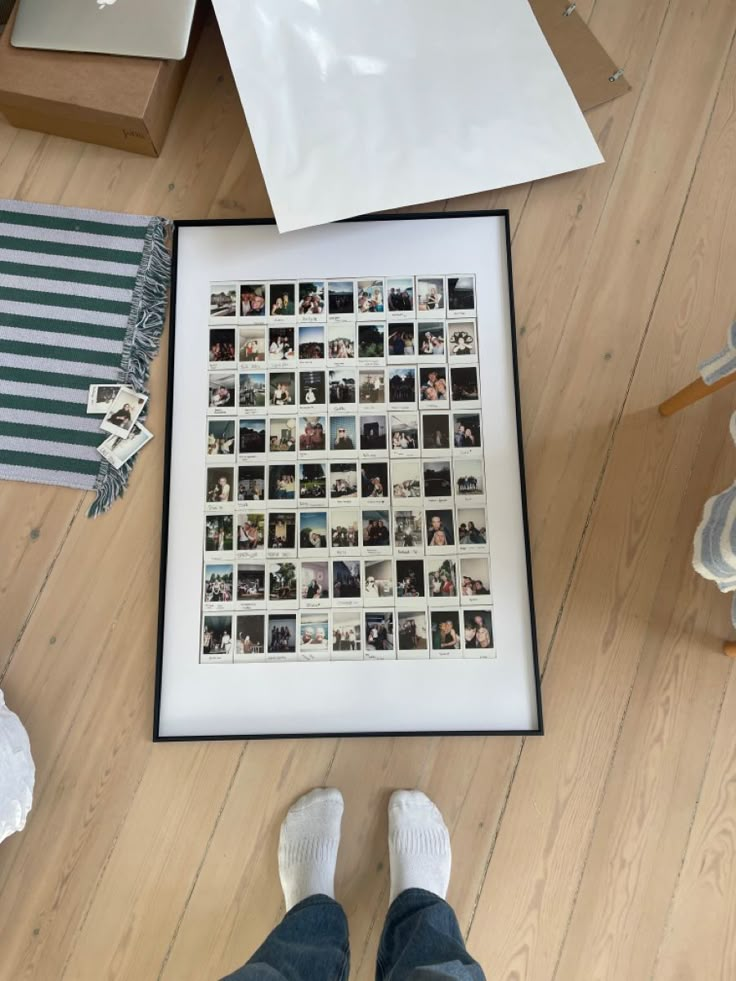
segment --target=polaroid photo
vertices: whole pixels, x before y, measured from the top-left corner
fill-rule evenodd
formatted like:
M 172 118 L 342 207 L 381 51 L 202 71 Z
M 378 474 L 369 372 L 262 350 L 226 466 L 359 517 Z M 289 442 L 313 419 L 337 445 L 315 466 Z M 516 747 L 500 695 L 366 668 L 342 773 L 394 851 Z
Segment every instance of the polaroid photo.
M 413 320 L 415 316 L 415 294 L 413 277 L 400 277 L 387 279 L 386 284 L 386 301 L 389 320 Z
M 326 374 L 324 370 L 319 371 L 307 370 L 298 373 L 299 385 L 299 401 L 300 411 L 314 412 L 326 411 L 327 400 L 326 387 Z
M 459 594 L 457 557 L 453 555 L 449 557 L 429 556 L 425 558 L 425 564 L 427 579 L 426 592 L 429 603 L 433 606 L 449 603 L 456 606 L 460 603 Z
M 496 654 L 494 648 L 494 642 L 492 622 L 492 609 L 489 605 L 482 609 L 476 608 L 466 608 L 462 611 L 463 619 L 463 625 L 464 657 L 469 658 L 494 658 Z
M 383 368 L 369 368 L 360 370 L 358 374 L 358 400 L 361 408 L 384 408 L 386 401 L 386 388 L 385 373 Z
M 393 611 L 378 611 L 371 612 L 364 612 L 365 660 L 396 660 L 396 655 L 394 644 L 394 618 Z
M 421 464 L 419 460 L 400 458 L 394 458 L 391 462 L 390 470 L 391 476 L 391 496 L 394 507 L 401 505 L 411 505 L 415 503 L 420 503 L 423 496 L 421 477 Z
M 232 638 L 233 624 L 233 618 L 231 614 L 205 614 L 203 618 L 202 639 L 200 658 L 200 664 L 233 663 L 233 642 Z
M 414 322 L 401 321 L 396 323 L 392 322 L 388 326 L 387 349 L 387 359 L 389 364 L 402 364 L 417 357 L 416 333 L 416 326 Z
M 329 318 L 353 319 L 356 313 L 355 298 L 355 283 L 351 280 L 334 280 L 327 283 L 328 295 L 327 309 Z
M 427 554 L 443 554 L 456 551 L 456 533 L 453 509 L 445 507 L 425 507 L 424 518 L 426 541 L 425 540 Z
M 388 380 L 388 403 L 390 409 L 415 409 L 417 404 L 417 368 L 413 365 L 406 365 L 390 367 L 387 372 Z
M 265 466 L 261 464 L 240 464 L 237 469 L 237 502 L 239 507 L 247 507 L 254 502 L 262 503 L 266 496 L 266 487 Z
M 227 511 L 232 512 L 236 489 L 234 481 L 234 469 L 231 465 L 226 467 L 214 465 L 206 467 L 206 493 L 205 497 L 206 509 L 208 513 Z
M 397 611 L 397 624 L 396 629 L 398 644 L 397 659 L 425 659 L 429 657 L 429 643 L 426 611 L 422 609 L 402 609 Z
M 355 369 L 340 367 L 328 370 L 328 388 L 329 410 L 331 414 L 355 412 L 357 403 L 357 375 Z
M 238 327 L 239 359 L 241 369 L 261 366 L 265 363 L 266 355 L 265 328 L 261 326 L 253 326 L 249 325 Z
M 329 539 L 328 512 L 324 510 L 320 511 L 303 510 L 298 513 L 299 529 L 299 556 L 305 559 L 323 558 L 329 555 Z
M 280 371 L 270 370 L 268 381 L 268 403 L 271 408 L 277 410 L 292 410 L 296 406 L 297 390 L 296 371 Z
M 267 393 L 267 376 L 265 372 L 255 371 L 248 371 L 239 373 L 239 415 L 250 415 L 262 413 L 266 407 Z
M 369 366 L 381 367 L 385 362 L 385 350 L 386 328 L 385 323 L 370 322 L 357 324 L 357 336 L 358 340 L 357 349 L 358 359 L 363 367 Z
M 298 286 L 298 306 L 297 311 L 299 320 L 306 322 L 317 322 L 324 323 L 326 315 L 325 304 L 325 281 L 313 281 L 299 281 Z
M 387 556 L 392 555 L 391 519 L 389 509 L 361 509 L 361 536 L 362 554 L 366 556 L 382 555 Z
M 360 494 L 362 502 L 371 506 L 379 506 L 388 504 L 390 491 L 388 461 L 369 461 L 360 461 Z
M 238 454 L 240 462 L 247 461 L 264 462 L 267 444 L 267 420 L 263 417 L 246 417 L 238 420 Z
M 210 372 L 208 386 L 209 393 L 208 404 L 208 412 L 213 415 L 235 415 L 237 411 L 236 388 L 236 372 Z
M 268 361 L 271 365 L 284 367 L 296 362 L 296 352 L 295 327 L 284 323 L 271 324 L 268 328 Z
M 268 501 L 271 506 L 279 506 L 286 502 L 293 504 L 296 500 L 296 463 L 277 463 L 268 464 Z
M 360 607 L 362 603 L 362 560 L 349 558 L 337 559 L 332 558 L 331 563 L 331 578 L 333 594 L 332 602 L 334 607 Z
M 102 415 L 106 415 L 119 392 L 122 386 L 120 385 L 94 384 L 89 386 L 86 414 Z
M 386 458 L 388 454 L 387 419 L 385 414 L 376 415 L 372 414 L 361 414 L 358 418 L 359 442 L 362 458 L 369 459 Z
M 421 318 L 444 316 L 446 307 L 446 295 L 445 280 L 443 276 L 418 276 L 416 285 L 417 315 Z
M 295 459 L 297 450 L 297 418 L 290 416 L 269 416 L 268 421 L 268 446 L 270 457 L 277 455 L 284 460 Z
M 354 610 L 333 610 L 332 619 L 331 660 L 363 660 L 363 654 L 363 613 L 361 609 Z
M 357 315 L 360 320 L 378 319 L 385 320 L 385 284 L 383 279 L 368 278 L 357 280 Z
M 460 611 L 456 609 L 430 610 L 430 633 L 431 639 L 430 658 L 462 658 L 462 649 L 461 616 Z
M 240 306 L 239 313 L 241 318 L 265 318 L 267 310 L 267 300 L 266 287 L 265 283 L 246 283 L 240 285 L 239 295 L 240 297 Z
M 478 360 L 477 327 L 475 320 L 449 322 L 447 326 L 447 340 L 450 364 L 467 364 Z
M 422 444 L 422 456 L 431 457 L 446 457 L 450 451 L 451 446 L 450 431 L 450 417 L 448 413 L 420 412 L 420 424 Z
M 356 360 L 356 326 L 354 322 L 348 321 L 339 321 L 327 323 L 327 357 L 328 365 L 335 367 L 354 364 Z
M 267 526 L 266 541 L 267 555 L 273 558 L 277 557 L 292 558 L 297 557 L 297 537 L 296 530 L 297 514 L 295 510 L 273 510 L 267 513 Z
M 446 315 L 448 319 L 468 317 L 474 315 L 476 310 L 475 275 L 469 274 L 467 275 L 447 276 L 447 292 Z
M 365 606 L 378 606 L 385 607 L 394 605 L 394 571 L 392 558 L 373 558 L 364 560 L 363 567 L 363 602 Z
M 325 454 L 326 446 L 327 418 L 323 415 L 299 416 L 299 454 L 300 458 L 314 454 Z
M 329 419 L 329 450 L 331 454 L 348 455 L 355 455 L 358 447 L 356 415 L 331 415 Z
M 309 507 L 327 503 L 327 477 L 328 463 L 324 461 L 320 462 L 303 462 L 298 462 L 299 497 L 300 505 Z
M 448 457 L 443 459 L 431 459 L 422 461 L 422 476 L 424 497 L 426 505 L 438 505 L 451 506 L 453 502 L 452 462 Z
M 450 369 L 450 388 L 453 407 L 457 410 L 474 409 L 481 409 L 481 399 L 478 369 L 477 365 L 452 365 Z
M 460 559 L 459 586 L 462 606 L 473 605 L 488 606 L 491 602 L 490 558 L 486 555 L 468 556 L 462 555 Z
M 358 463 L 355 459 L 351 461 L 339 462 L 331 461 L 329 465 L 329 508 L 340 508 L 344 506 L 353 506 L 357 505 L 359 494 Z
M 205 559 L 225 557 L 233 552 L 234 546 L 234 520 L 232 514 L 207 514 L 205 518 L 205 536 L 204 545 Z
M 354 557 L 360 553 L 360 520 L 358 508 L 334 508 L 329 511 L 330 533 L 330 551 L 332 556 L 346 557 Z
M 209 301 L 209 315 L 211 319 L 235 318 L 237 314 L 237 286 L 234 284 L 214 284 L 210 286 Z
M 459 550 L 466 554 L 488 554 L 489 550 L 487 527 L 487 515 L 485 507 L 457 507 L 457 523 L 458 545 Z
M 485 489 L 485 473 L 482 459 L 464 457 L 460 458 L 455 457 L 453 463 L 455 496 L 458 506 L 484 503 L 486 494 Z M 460 433 L 458 428 L 458 437 Z
M 298 326 L 298 356 L 300 366 L 325 366 L 325 324 L 303 323 Z
M 264 511 L 244 511 L 237 514 L 236 519 L 236 536 L 235 547 L 239 556 L 245 556 L 262 557 L 265 550 L 266 519 Z
M 419 403 L 422 410 L 448 410 L 450 403 L 450 389 L 448 381 L 448 370 L 445 364 L 437 364 L 430 367 L 419 367 Z
M 330 659 L 330 652 L 329 648 L 331 632 L 329 610 L 325 609 L 321 612 L 301 612 L 299 616 L 299 631 L 298 660 L 305 661 L 326 661 Z
M 437 364 L 446 362 L 446 334 L 444 322 L 432 322 L 428 321 L 417 324 L 418 346 L 418 359 L 421 364 Z
M 204 567 L 203 586 L 203 610 L 207 612 L 232 609 L 234 599 L 233 588 L 233 567 L 231 563 L 207 562 Z
M 130 388 L 123 386 L 110 404 L 108 410 L 99 427 L 106 432 L 124 439 L 131 435 L 132 429 L 148 400 L 148 396 L 137 393 Z
M 424 516 L 422 508 L 408 508 L 403 506 L 394 508 L 393 514 L 394 548 L 397 556 L 424 555 Z
M 235 603 L 238 610 L 259 609 L 264 609 L 266 605 L 266 566 L 264 561 L 238 561 L 236 572 L 237 578 Z
M 140 423 L 134 423 L 130 435 L 126 438 L 111 435 L 98 447 L 98 451 L 103 458 L 115 468 L 119 469 L 153 438 L 153 434 Z
M 276 603 L 296 608 L 299 604 L 299 565 L 294 560 L 269 560 L 266 565 L 267 581 L 267 597 L 268 603 Z
M 235 616 L 235 634 L 234 663 L 245 663 L 263 661 L 265 657 L 265 615 L 261 613 L 248 613 Z
M 215 369 L 235 366 L 238 359 L 238 352 L 236 344 L 236 327 L 211 327 L 209 331 L 209 363 L 211 369 Z
M 420 558 L 396 558 L 396 605 L 404 607 L 410 606 L 415 607 L 426 603 L 426 585 L 424 560 Z
M 390 412 L 389 416 L 390 440 L 390 454 L 392 458 L 398 457 L 403 458 L 420 457 L 419 419 L 417 412 Z
M 481 416 L 479 412 L 470 412 L 454 411 L 452 417 L 453 443 L 453 456 L 469 456 L 482 457 L 482 429 Z
M 331 606 L 331 587 L 329 563 L 327 559 L 321 560 L 315 560 L 306 557 L 301 561 L 300 580 L 300 606 L 307 609 Z
M 235 419 L 226 419 L 208 418 L 207 445 L 207 455 L 210 462 L 217 462 L 221 463 L 234 462 L 237 451 L 235 431 Z
M 268 284 L 268 315 L 271 321 L 292 320 L 296 318 L 296 288 L 294 283 L 277 282 Z
M 297 661 L 297 613 L 283 613 L 269 613 L 267 617 L 266 634 L 266 652 L 268 661 Z

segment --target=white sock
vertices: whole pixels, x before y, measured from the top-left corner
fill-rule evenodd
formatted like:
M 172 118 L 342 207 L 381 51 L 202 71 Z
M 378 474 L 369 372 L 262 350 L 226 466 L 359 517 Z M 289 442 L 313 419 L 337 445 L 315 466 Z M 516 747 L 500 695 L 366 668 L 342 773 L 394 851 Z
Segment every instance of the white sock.
M 403 891 L 410 888 L 424 889 L 445 899 L 450 878 L 451 856 L 449 833 L 439 809 L 423 792 L 400 790 L 392 794 L 388 807 L 390 871 L 390 903 Z
M 279 871 L 287 911 L 307 897 L 317 894 L 325 894 L 334 899 L 334 880 L 341 822 L 344 807 L 342 795 L 338 789 L 319 788 L 307 793 L 296 801 L 289 810 L 281 827 L 278 855 Z

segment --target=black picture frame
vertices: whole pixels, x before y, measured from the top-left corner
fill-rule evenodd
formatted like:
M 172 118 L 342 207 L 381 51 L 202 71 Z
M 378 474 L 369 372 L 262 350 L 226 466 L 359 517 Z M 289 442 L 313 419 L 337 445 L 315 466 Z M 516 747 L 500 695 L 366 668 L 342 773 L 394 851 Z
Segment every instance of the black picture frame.
M 176 293 L 178 266 L 178 230 L 183 227 L 276 225 L 274 218 L 210 219 L 186 219 L 173 221 L 171 287 L 167 352 L 168 356 L 165 431 L 159 595 L 153 723 L 153 742 L 190 742 L 232 740 L 343 738 L 434 736 L 543 736 L 544 732 L 542 697 L 534 598 L 523 442 L 515 310 L 511 248 L 510 218 L 508 209 L 482 210 L 365 215 L 347 219 L 339 223 L 425 220 L 438 219 L 448 220 L 475 217 L 499 217 L 504 220 L 512 358 L 520 487 L 523 523 L 537 720 L 535 729 L 446 730 L 300 733 L 260 733 L 193 735 L 160 735 L 160 712 L 162 688 L 166 582 L 168 549 L 172 430 L 173 426 L 173 397 L 176 332 Z

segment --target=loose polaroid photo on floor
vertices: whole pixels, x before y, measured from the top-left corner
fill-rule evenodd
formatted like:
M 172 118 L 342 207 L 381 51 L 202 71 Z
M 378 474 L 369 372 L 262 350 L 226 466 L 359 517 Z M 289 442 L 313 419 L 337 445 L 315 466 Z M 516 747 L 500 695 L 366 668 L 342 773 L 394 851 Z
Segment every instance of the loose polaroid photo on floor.
M 457 565 L 457 559 L 455 555 L 442 557 L 435 555 L 425 557 L 425 565 L 427 577 L 426 588 L 427 598 L 432 606 L 449 603 L 459 605 L 459 593 Z
M 100 428 L 111 435 L 126 438 L 131 435 L 132 429 L 148 400 L 148 396 L 136 392 L 127 386 L 122 386 L 112 401 L 101 423 Z
M 235 636 L 234 663 L 246 663 L 265 659 L 265 615 L 261 613 L 246 613 L 235 616 Z
M 237 581 L 236 590 L 236 609 L 240 610 L 257 609 L 264 609 L 266 605 L 266 566 L 264 561 L 238 561 L 236 571 Z
M 95 384 L 90 386 L 88 392 L 87 406 L 86 410 L 87 414 L 102 415 L 106 415 L 119 392 L 122 386 L 120 385 Z
M 299 634 L 298 659 L 310 661 L 319 660 L 330 660 L 329 646 L 330 642 L 330 613 L 325 609 L 323 612 L 301 612 L 299 616 Z
M 491 601 L 490 560 L 488 556 L 471 556 L 461 555 L 460 560 L 460 594 L 463 605 L 488 605 Z
M 474 315 L 476 308 L 475 283 L 475 276 L 471 274 L 447 276 L 447 318 L 460 318 Z
M 219 372 L 210 372 L 208 385 L 209 393 L 208 405 L 210 414 L 217 415 L 235 415 L 237 410 L 236 389 L 236 372 Z
M 240 309 L 239 313 L 241 318 L 264 318 L 266 314 L 267 299 L 266 294 L 266 283 L 246 283 L 240 285 L 239 295 L 240 297 Z
M 236 342 L 236 328 L 212 327 L 209 332 L 209 362 L 211 368 L 224 367 L 234 367 L 238 360 Z
M 203 618 L 202 640 L 201 645 L 200 664 L 233 663 L 233 656 L 232 625 L 233 617 L 229 614 L 205 614 Z
M 115 469 L 119 469 L 148 443 L 153 438 L 153 434 L 140 423 L 134 423 L 130 433 L 126 438 L 111 435 L 99 446 L 98 451 Z
M 396 629 L 398 644 L 397 658 L 402 659 L 429 658 L 429 647 L 427 617 L 426 611 L 422 609 L 402 609 L 397 611 L 397 624 Z
M 431 657 L 462 657 L 462 647 L 461 618 L 460 611 L 456 609 L 430 610 L 431 648 Z
M 362 560 L 348 558 L 338 559 L 332 558 L 331 563 L 331 579 L 333 587 L 333 597 L 332 601 L 334 607 L 358 607 L 362 605 Z
M 357 284 L 357 317 L 362 320 L 373 319 L 385 319 L 385 284 L 383 279 L 358 279 Z
M 237 313 L 237 286 L 234 284 L 213 284 L 210 289 L 209 308 L 210 319 L 235 318 Z

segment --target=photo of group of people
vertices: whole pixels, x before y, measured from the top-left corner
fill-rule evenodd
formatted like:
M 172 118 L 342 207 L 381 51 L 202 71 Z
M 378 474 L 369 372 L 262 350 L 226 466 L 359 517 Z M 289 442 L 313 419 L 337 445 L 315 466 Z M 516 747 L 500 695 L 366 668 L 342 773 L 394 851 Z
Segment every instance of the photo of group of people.
M 212 284 L 209 297 L 207 431 L 202 578 L 202 663 L 243 663 L 275 660 L 380 660 L 404 658 L 493 657 L 491 543 L 486 505 L 486 478 L 474 275 L 421 275 Z

